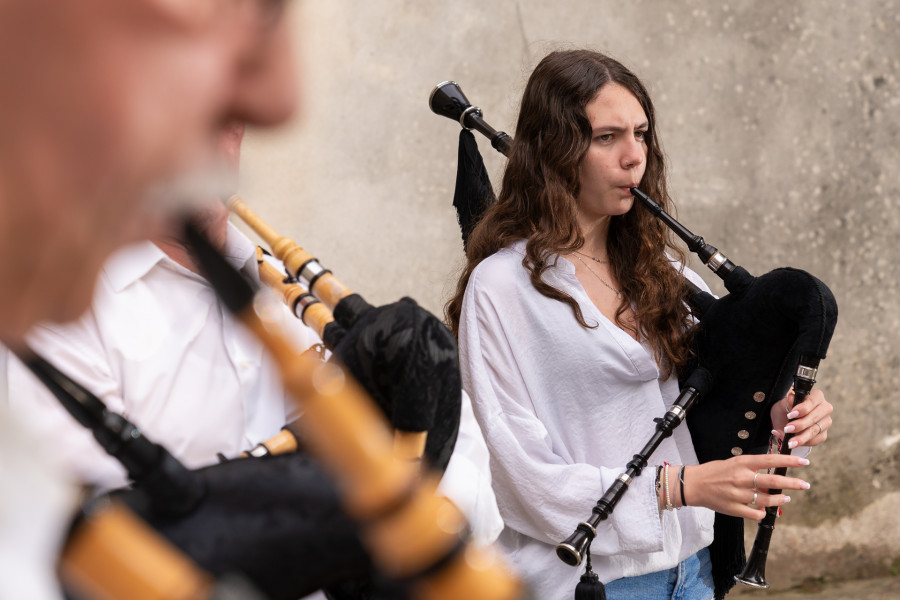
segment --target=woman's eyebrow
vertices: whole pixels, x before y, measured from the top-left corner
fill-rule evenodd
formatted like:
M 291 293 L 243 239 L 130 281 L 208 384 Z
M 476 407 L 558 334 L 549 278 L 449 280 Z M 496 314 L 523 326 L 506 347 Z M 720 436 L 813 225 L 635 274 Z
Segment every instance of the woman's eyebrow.
M 602 131 L 609 132 L 618 133 L 626 131 L 626 127 L 615 125 L 600 125 L 593 128 L 592 130 L 595 134 Z M 644 121 L 639 124 L 634 126 L 634 129 L 640 129 L 649 127 L 649 121 Z

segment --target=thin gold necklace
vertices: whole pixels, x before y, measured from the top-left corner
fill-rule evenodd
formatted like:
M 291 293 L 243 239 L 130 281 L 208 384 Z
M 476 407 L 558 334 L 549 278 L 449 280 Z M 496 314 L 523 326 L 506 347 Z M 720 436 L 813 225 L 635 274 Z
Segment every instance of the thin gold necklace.
M 583 253 L 579 251 L 575 251 L 575 253 L 590 259 L 598 263 L 604 264 L 608 264 L 610 260 L 603 260 L 599 259 L 587 254 Z
M 616 293 L 617 299 L 622 299 L 622 293 L 607 282 L 594 271 L 590 267 L 585 261 L 578 256 L 579 253 L 576 250 L 576 257 L 585 267 L 590 272 L 605 286 L 609 289 Z

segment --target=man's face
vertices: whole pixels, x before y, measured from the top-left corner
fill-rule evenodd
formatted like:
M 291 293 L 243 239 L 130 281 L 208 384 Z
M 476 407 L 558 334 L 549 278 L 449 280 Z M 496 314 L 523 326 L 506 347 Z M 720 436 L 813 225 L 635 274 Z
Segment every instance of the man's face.
M 279 0 L 88 0 L 60 3 L 53 0 L 5 0 L 0 10 L 0 216 L 0 339 L 16 341 L 34 321 L 73 319 L 88 306 L 98 270 L 109 253 L 121 244 L 151 235 L 162 218 L 154 197 L 150 192 L 214 162 L 218 135 L 223 124 L 234 119 L 257 125 L 274 125 L 289 117 L 295 101 L 295 82 L 287 27 Z

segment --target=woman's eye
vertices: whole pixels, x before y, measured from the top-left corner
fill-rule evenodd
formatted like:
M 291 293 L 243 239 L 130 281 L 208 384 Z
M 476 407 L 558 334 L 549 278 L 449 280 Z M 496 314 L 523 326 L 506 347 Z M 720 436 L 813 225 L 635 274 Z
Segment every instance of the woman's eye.
M 608 142 L 612 140 L 613 136 L 613 134 L 609 133 L 605 134 L 601 134 L 595 137 L 596 140 L 603 142 Z
M 644 141 L 648 136 L 648 132 L 645 130 L 639 130 L 641 131 L 636 131 L 635 134 L 636 139 Z

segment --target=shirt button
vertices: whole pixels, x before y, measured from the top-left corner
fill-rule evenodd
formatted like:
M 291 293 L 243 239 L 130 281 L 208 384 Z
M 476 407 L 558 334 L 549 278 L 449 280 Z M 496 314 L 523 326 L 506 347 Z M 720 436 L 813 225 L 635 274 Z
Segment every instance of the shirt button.
M 731 454 L 734 456 L 738 456 L 742 454 L 743 450 L 739 447 L 733 447 L 731 450 Z
M 745 418 L 749 420 L 751 420 L 755 419 L 757 415 L 754 411 L 747 411 L 745 414 Z
M 766 396 L 763 392 L 759 391 L 759 392 L 754 393 L 753 398 L 755 402 L 760 403 L 764 401 Z
M 740 439 L 745 440 L 749 438 L 749 432 L 746 430 L 740 430 L 737 434 Z
M 240 367 L 245 370 L 249 368 L 249 364 L 246 360 L 242 360 L 240 363 Z

